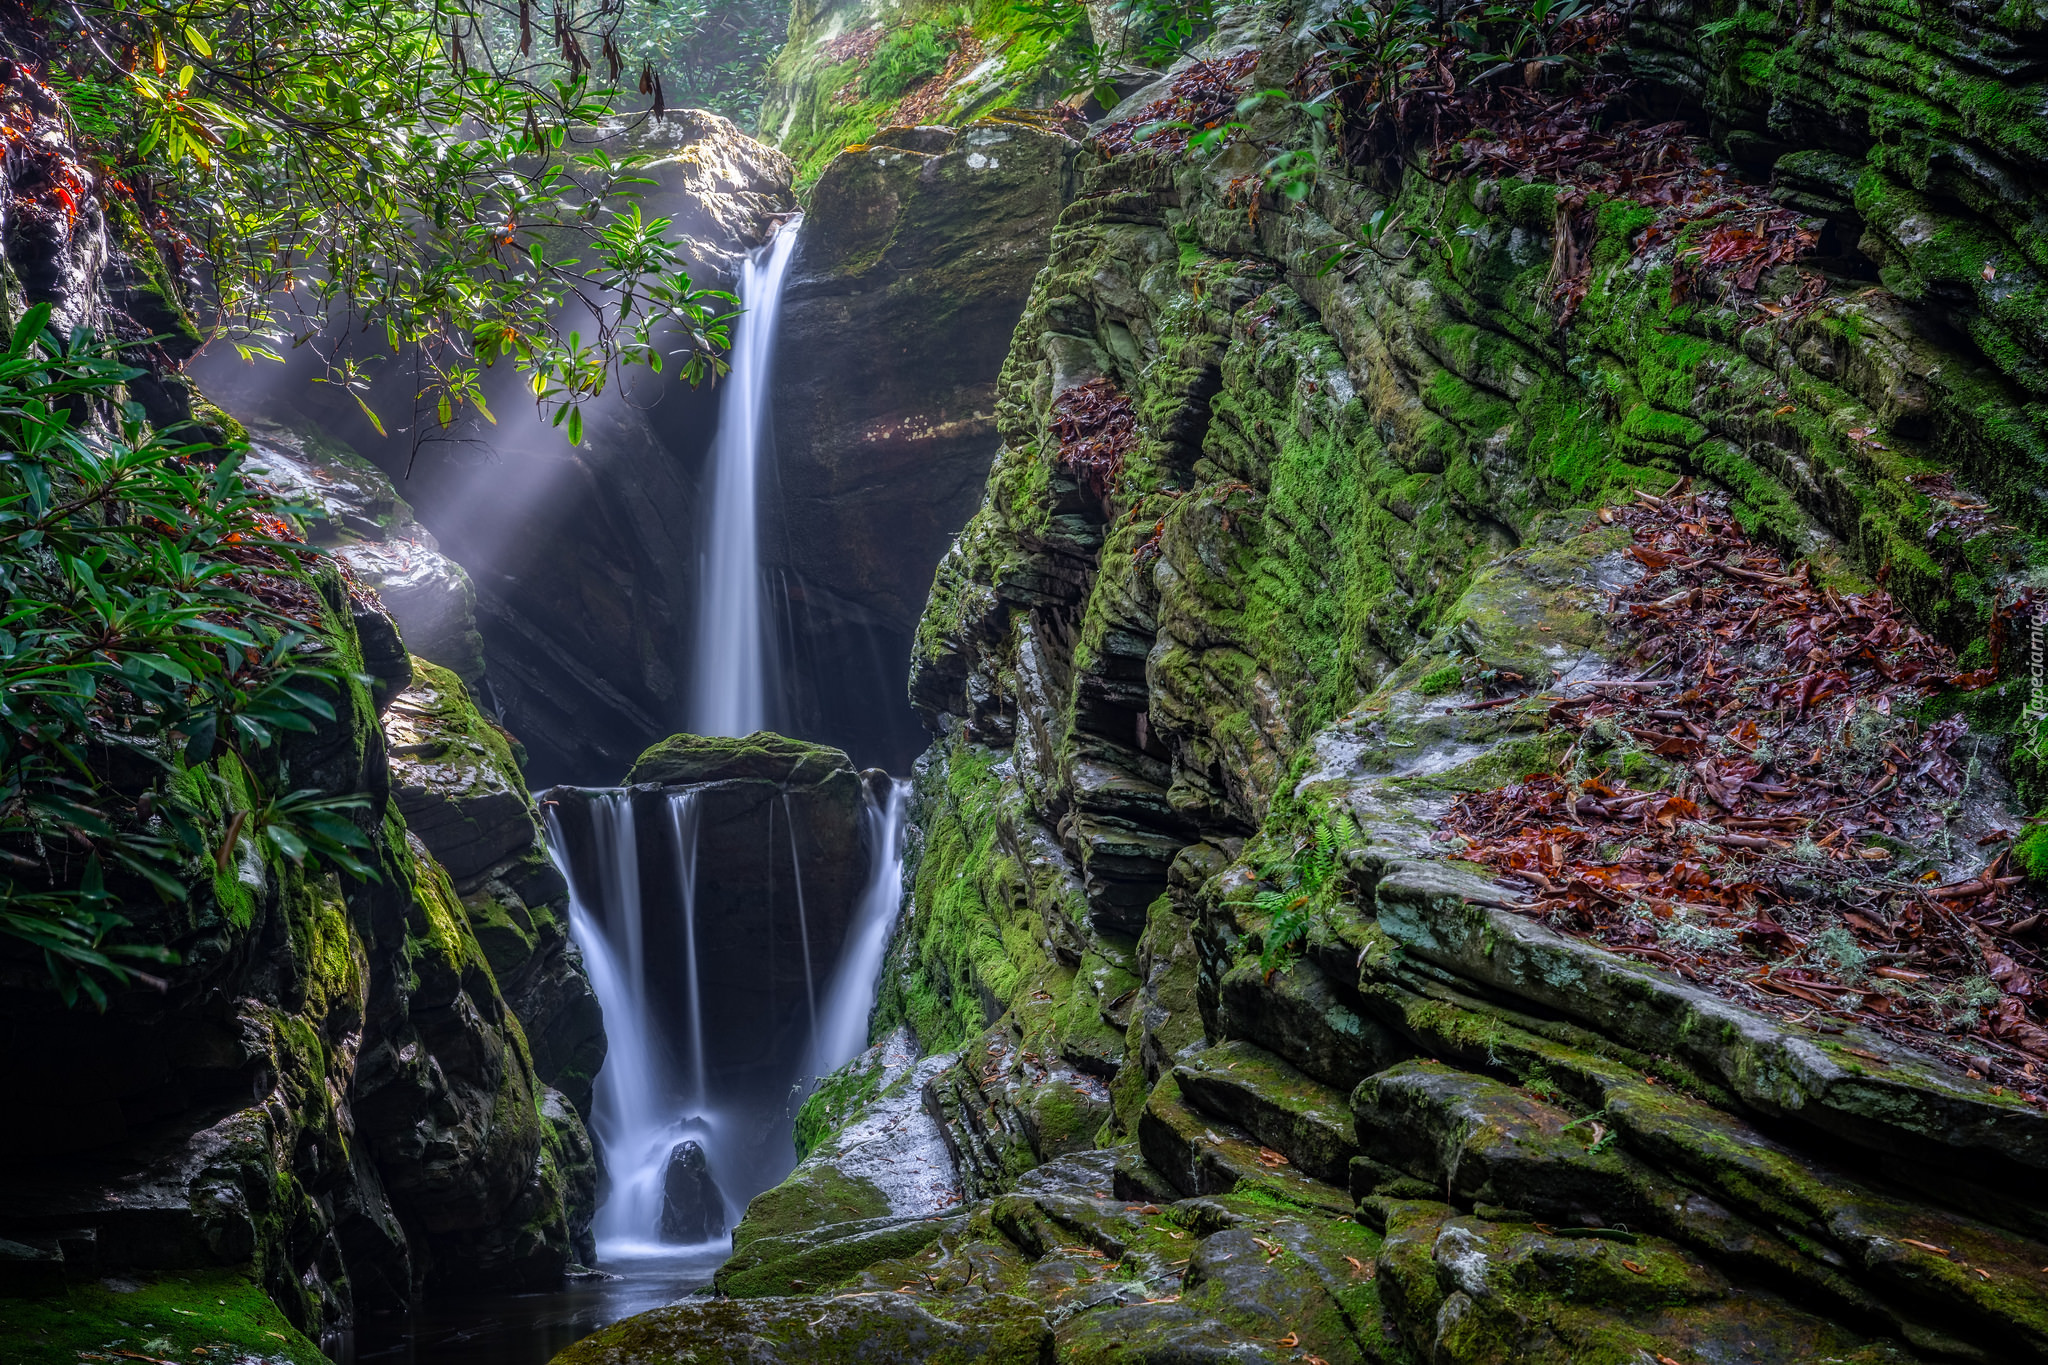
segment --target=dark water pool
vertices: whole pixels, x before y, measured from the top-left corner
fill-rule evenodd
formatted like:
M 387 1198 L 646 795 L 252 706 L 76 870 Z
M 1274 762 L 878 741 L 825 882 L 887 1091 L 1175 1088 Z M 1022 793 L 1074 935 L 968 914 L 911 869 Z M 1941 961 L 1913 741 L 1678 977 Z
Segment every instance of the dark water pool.
M 554 1292 L 444 1300 L 412 1314 L 366 1318 L 338 1352 L 340 1365 L 541 1365 L 570 1344 L 621 1318 L 676 1302 L 710 1282 L 713 1272 L 730 1252 L 724 1242 L 602 1264 L 604 1269 L 620 1278 L 579 1282 Z

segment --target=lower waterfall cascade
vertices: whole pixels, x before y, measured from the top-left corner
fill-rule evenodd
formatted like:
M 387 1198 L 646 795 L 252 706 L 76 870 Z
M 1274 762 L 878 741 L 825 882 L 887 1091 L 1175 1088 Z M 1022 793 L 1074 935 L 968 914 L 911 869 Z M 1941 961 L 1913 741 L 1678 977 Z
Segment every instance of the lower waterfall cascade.
M 863 1050 L 883 955 L 901 906 L 907 782 L 892 782 L 879 794 L 864 787 L 857 839 L 870 864 L 821 992 L 811 990 L 811 917 L 804 906 L 796 814 L 788 800 L 767 803 L 779 826 L 770 858 L 788 857 L 776 870 L 764 921 L 786 897 L 801 929 L 805 998 L 788 1001 L 790 1019 L 802 1038 L 774 1083 L 721 1085 L 721 1020 L 704 1012 L 705 973 L 744 971 L 745 963 L 707 961 L 699 946 L 708 927 L 700 907 L 699 789 L 585 791 L 579 806 L 589 814 L 586 846 L 595 854 L 579 866 L 559 799 L 544 804 L 550 850 L 570 884 L 571 930 L 605 1017 L 611 1051 L 596 1078 L 592 1130 L 608 1176 L 593 1228 L 601 1264 L 669 1254 L 685 1239 L 663 1234 L 674 1221 L 677 1183 L 715 1197 L 716 1205 L 701 1223 L 716 1241 L 735 1225 L 749 1197 L 779 1180 L 795 1162 L 786 1126 L 812 1084 Z M 653 945 L 672 941 L 673 987 Z M 667 818 L 655 826 L 644 818 L 650 799 L 658 799 Z M 788 950 L 770 940 L 767 953 Z

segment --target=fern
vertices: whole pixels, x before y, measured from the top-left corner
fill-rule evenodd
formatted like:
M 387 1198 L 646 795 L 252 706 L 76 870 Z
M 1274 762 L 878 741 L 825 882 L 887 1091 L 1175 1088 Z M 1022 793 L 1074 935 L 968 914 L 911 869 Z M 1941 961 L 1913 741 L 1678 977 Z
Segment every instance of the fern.
M 1261 968 L 1269 974 L 1284 966 L 1293 950 L 1306 941 L 1340 875 L 1342 849 L 1358 836 L 1357 825 L 1347 810 L 1317 823 L 1297 844 L 1293 859 L 1266 865 L 1261 871 L 1261 879 L 1280 882 L 1282 887 L 1260 891 L 1251 902 L 1255 911 L 1270 917 L 1260 955 Z

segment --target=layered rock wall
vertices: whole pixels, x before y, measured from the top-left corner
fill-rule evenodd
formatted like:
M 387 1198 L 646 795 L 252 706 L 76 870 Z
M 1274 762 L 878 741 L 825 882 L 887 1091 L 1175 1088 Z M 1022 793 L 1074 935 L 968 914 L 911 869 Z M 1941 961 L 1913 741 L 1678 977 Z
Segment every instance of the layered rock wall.
M 2025 124 L 1988 115 L 2031 98 L 2037 29 L 2027 17 L 1664 6 L 1635 11 L 1614 62 L 1638 79 L 1619 112 L 1700 115 L 1726 201 L 1792 209 L 1811 248 L 1743 285 L 1697 273 L 1708 225 L 1664 221 L 1646 189 L 1583 190 L 1572 168 L 1514 174 L 1515 144 L 1401 176 L 1347 165 L 1270 107 L 1214 157 L 1141 147 L 1087 162 L 1004 366 L 988 495 L 942 565 L 919 635 L 911 691 L 939 739 L 919 769 L 910 901 L 886 971 L 876 1033 L 908 1026 L 930 1074 L 880 1051 L 819 1092 L 815 1157 L 749 1212 L 728 1306 L 673 1309 L 585 1342 L 577 1361 L 656 1355 L 698 1331 L 748 1342 L 867 1333 L 889 1357 L 1057 1360 L 2020 1360 L 2046 1347 L 2040 1064 L 1952 1015 L 1947 1033 L 1895 1027 L 1882 1003 L 1752 985 L 1769 953 L 1704 972 L 1668 924 L 1612 951 L 1552 918 L 1527 889 L 1481 875 L 1447 827 L 1457 800 L 1552 774 L 1597 817 L 1610 784 L 1711 798 L 1649 748 L 1560 725 L 1553 705 L 1664 684 L 1623 626 L 1663 565 L 1629 519 L 1689 477 L 1684 511 L 1783 556 L 1819 600 L 1896 603 L 1978 669 L 1996 662 L 1987 636 L 2031 570 L 2041 436 L 2022 336 L 2027 203 Z M 1870 854 L 1930 884 L 1985 886 L 2036 788 L 2017 718 L 2025 686 L 2007 653 L 2002 680 L 1929 691 L 1900 740 L 1938 729 L 1977 759 L 1954 793 L 1930 786 Z M 843 1183 L 874 1160 L 855 1135 L 914 1083 L 944 1136 L 964 1206 L 879 1199 Z M 1321 45 L 1296 7 L 1238 6 L 1200 61 L 1242 60 L 1244 89 L 1288 89 Z M 1319 172 L 1298 205 L 1256 190 L 1276 150 L 1309 144 Z M 1865 872 L 1818 848 L 1828 882 L 1861 886 Z M 1123 430 L 1112 460 L 1080 438 Z

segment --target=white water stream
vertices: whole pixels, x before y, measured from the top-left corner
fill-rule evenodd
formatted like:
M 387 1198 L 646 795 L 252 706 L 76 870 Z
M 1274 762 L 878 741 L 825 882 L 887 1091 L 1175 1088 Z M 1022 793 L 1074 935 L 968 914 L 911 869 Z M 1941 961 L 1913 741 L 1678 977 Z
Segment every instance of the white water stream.
M 893 783 L 886 804 L 866 803 L 863 814 L 867 846 L 872 850 L 873 862 L 869 879 L 856 906 L 812 1036 L 806 1068 L 807 1078 L 823 1078 L 868 1048 L 868 1020 L 874 1004 L 882 962 L 899 913 L 903 894 L 904 820 L 908 805 L 909 783 L 900 780 Z
M 794 812 L 789 793 L 784 791 L 781 802 L 789 833 L 791 863 L 798 916 L 799 933 L 805 977 L 806 997 L 811 1034 L 816 1035 L 818 1024 L 818 1010 L 807 914 L 804 899 L 800 851 L 796 833 Z
M 708 736 L 743 736 L 765 727 L 767 682 L 758 550 L 758 484 L 764 445 L 768 444 L 771 362 L 784 278 L 798 238 L 797 223 L 784 226 L 764 249 L 745 263 L 738 292 L 745 310 L 737 320 L 711 458 L 711 492 L 694 658 L 690 729 Z
M 649 985 L 638 834 L 629 792 L 600 793 L 589 805 L 598 874 L 579 883 L 563 863 L 566 844 L 553 803 L 544 806 L 550 849 L 571 885 L 570 926 L 606 1021 L 607 1055 L 595 1083 L 593 1135 L 604 1154 L 610 1187 L 593 1225 L 601 1261 L 673 1252 L 657 1238 L 663 1199 L 662 1179 L 675 1144 L 692 1138 L 713 1152 L 720 1124 L 704 1103 L 702 1031 L 698 1024 L 693 923 L 689 914 L 694 880 L 695 822 L 691 792 L 672 794 L 670 808 L 678 871 L 684 891 L 686 963 L 692 1025 L 685 1043 L 690 1060 L 687 1076 L 675 1077 L 668 1062 L 669 1042 L 660 1036 Z M 584 903 L 594 889 L 597 905 Z
M 705 1019 L 701 1001 L 702 973 L 741 970 L 742 964 L 701 961 L 696 916 L 698 793 L 687 789 L 666 794 L 667 827 L 638 832 L 630 792 L 594 792 L 587 805 L 595 868 L 570 868 L 563 850 L 570 847 L 554 802 L 544 804 L 550 846 L 571 884 L 570 925 L 603 1013 L 609 1052 L 596 1080 L 593 1131 L 607 1167 L 608 1191 L 594 1221 L 600 1261 L 607 1263 L 674 1252 L 660 1237 L 664 1177 L 674 1146 L 688 1139 L 701 1144 L 724 1199 L 728 1229 L 753 1193 L 743 1173 L 764 1169 L 758 1152 L 739 1150 L 756 1127 L 744 1112 L 730 1113 L 708 1081 L 720 1048 L 717 1021 Z M 796 1094 L 864 1051 L 883 959 L 901 905 L 907 783 L 896 782 L 884 802 L 866 800 L 861 819 L 872 865 L 821 993 L 810 980 L 810 951 L 805 947 L 809 1024 L 807 1042 L 787 1086 Z M 645 945 L 667 938 L 649 928 L 641 888 L 642 838 L 659 841 L 657 857 L 670 860 L 681 898 L 680 973 L 655 975 Z M 665 1007 L 663 976 L 687 991 L 680 1028 L 663 1026 L 678 1013 Z M 809 936 L 798 868 L 799 933 Z M 793 822 L 789 820 L 792 862 L 800 855 Z

